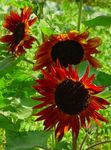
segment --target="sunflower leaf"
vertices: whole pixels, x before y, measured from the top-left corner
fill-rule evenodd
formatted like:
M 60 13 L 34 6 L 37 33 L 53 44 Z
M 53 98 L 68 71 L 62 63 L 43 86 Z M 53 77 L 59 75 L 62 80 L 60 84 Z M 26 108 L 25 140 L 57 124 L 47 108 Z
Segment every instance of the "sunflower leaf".
M 101 85 L 106 86 L 110 88 L 111 88 L 111 75 L 103 72 L 99 71 L 96 77 L 96 78 L 95 82 Z
M 41 30 L 44 34 L 49 36 L 53 34 L 54 34 L 54 29 L 50 27 L 48 23 L 47 22 L 42 20 L 42 22 L 41 20 L 39 27 L 40 25 Z
M 5 116 L 0 114 L 0 128 L 7 129 L 5 130 L 10 130 L 12 132 L 13 131 L 17 131 L 18 127 L 18 125 L 12 123 L 11 120 L 10 120 L 6 117 Z
M 6 131 L 6 138 L 7 142 L 6 149 L 4 150 L 26 150 L 30 149 L 30 150 L 34 148 L 35 147 L 40 147 L 46 150 L 47 148 L 47 141 L 49 137 L 52 132 L 50 130 L 49 132 L 43 131 L 37 131 L 21 132 L 14 132 Z
M 16 60 L 13 56 L 9 57 L 6 58 L 1 61 L 0 62 L 0 77 L 4 76 L 4 75 L 10 71 L 15 67 L 17 63 L 21 61 L 22 58 L 23 60 L 24 55 L 22 56 L 17 59 Z
M 86 21 L 83 22 L 85 26 L 91 27 L 96 26 L 111 26 L 111 16 L 99 16 L 95 18 L 90 20 Z

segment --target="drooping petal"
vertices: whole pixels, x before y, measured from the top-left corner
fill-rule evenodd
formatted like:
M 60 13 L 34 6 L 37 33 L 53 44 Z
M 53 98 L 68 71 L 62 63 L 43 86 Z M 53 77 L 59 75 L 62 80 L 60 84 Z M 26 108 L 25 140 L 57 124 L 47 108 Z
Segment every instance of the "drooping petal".
M 94 74 L 89 77 L 90 69 L 90 67 L 88 66 L 83 76 L 79 79 L 77 67 L 73 68 L 71 64 L 70 66 L 69 64 L 68 69 L 60 65 L 59 60 L 55 66 L 51 66 L 51 69 L 49 73 L 46 69 L 42 69 L 43 77 L 42 79 L 37 79 L 36 82 L 37 85 L 34 86 L 35 90 L 41 94 L 41 98 L 39 97 L 34 99 L 40 101 L 41 103 L 35 106 L 34 109 L 39 109 L 37 108 L 43 109 L 39 112 L 34 115 L 39 117 L 35 120 L 38 121 L 43 120 L 44 122 L 44 128 L 45 130 L 49 130 L 54 127 L 55 127 L 55 134 L 57 139 L 60 141 L 67 131 L 68 132 L 71 128 L 73 135 L 74 133 L 77 139 L 79 132 L 79 131 L 81 127 L 86 128 L 86 126 L 90 127 L 91 120 L 92 120 L 101 127 L 100 121 L 106 122 L 107 124 L 107 119 L 102 116 L 97 112 L 95 112 L 101 109 L 105 110 L 107 105 L 110 103 L 95 94 L 99 93 L 104 90 L 104 86 L 96 86 L 96 85 L 92 83 L 94 78 Z
M 32 48 L 32 45 L 33 43 L 36 39 L 32 36 L 29 34 L 29 27 L 35 22 L 37 17 L 35 17 L 32 19 L 30 19 L 30 16 L 32 12 L 32 8 L 30 7 L 25 7 L 22 11 L 20 16 L 17 12 L 16 12 L 12 10 L 10 11 L 10 15 L 6 15 L 4 19 L 5 19 L 3 25 L 4 28 L 8 29 L 11 34 L 7 35 L 1 37 L 0 40 L 2 42 L 8 43 L 8 45 L 7 50 L 15 56 L 19 56 L 23 54 L 24 53 L 26 53 L 26 48 L 28 49 Z
M 92 55 L 92 54 L 96 54 L 100 52 L 97 49 L 97 47 L 101 44 L 101 40 L 98 38 L 96 38 L 88 39 L 89 35 L 89 32 L 86 31 L 82 33 L 80 33 L 77 31 L 70 31 L 70 32 L 65 34 L 53 35 L 47 38 L 39 47 L 35 55 L 35 59 L 37 62 L 35 63 L 34 70 L 37 70 L 42 68 L 45 67 L 50 71 L 51 68 L 50 65 L 51 64 L 55 65 L 56 64 L 56 60 L 58 59 L 62 66 L 66 67 L 70 64 L 71 65 L 77 65 L 83 61 L 86 60 L 95 68 L 101 67 L 101 66 L 98 60 L 95 59 Z M 49 60 L 51 61 L 46 61 Z
M 6 36 L 2 36 L 0 39 L 1 42 L 9 43 L 13 41 L 13 36 L 11 35 L 4 35 Z

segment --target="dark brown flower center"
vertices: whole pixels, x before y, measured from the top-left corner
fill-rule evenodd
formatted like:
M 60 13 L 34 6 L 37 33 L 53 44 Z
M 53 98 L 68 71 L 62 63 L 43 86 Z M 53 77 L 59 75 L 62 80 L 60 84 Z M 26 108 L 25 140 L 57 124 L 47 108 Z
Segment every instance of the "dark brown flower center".
M 25 24 L 23 23 L 19 23 L 15 29 L 14 34 L 13 32 L 14 40 L 15 44 L 19 44 L 19 43 L 22 39 L 24 35 L 25 29 Z
M 82 47 L 77 41 L 71 40 L 67 40 L 65 41 L 61 41 L 55 44 L 52 48 L 51 55 L 54 62 L 56 62 L 57 58 L 58 58 L 62 66 L 68 67 L 67 66 L 69 65 L 67 64 L 72 64 L 76 65 L 80 63 L 83 58 L 84 54 L 84 51 Z
M 88 107 L 90 94 L 89 93 L 88 91 L 81 82 L 77 81 L 76 82 L 70 79 L 67 79 L 65 80 L 57 86 L 55 93 L 55 100 L 56 104 L 60 110 L 61 110 L 65 113 L 71 115 L 78 114 L 86 108 Z

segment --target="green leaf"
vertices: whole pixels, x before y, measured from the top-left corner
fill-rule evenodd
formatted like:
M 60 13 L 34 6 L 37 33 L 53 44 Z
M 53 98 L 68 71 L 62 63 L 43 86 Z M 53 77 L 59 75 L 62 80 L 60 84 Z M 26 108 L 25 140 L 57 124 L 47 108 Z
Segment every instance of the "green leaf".
M 111 90 L 110 92 L 109 88 L 106 88 L 104 91 L 98 94 L 97 95 L 102 98 L 109 100 L 111 99 Z
M 70 144 L 65 141 L 61 141 L 63 142 L 57 142 L 55 146 L 54 150 L 70 150 L 72 148 L 68 145 Z
M 7 106 L 5 107 L 1 110 L 1 114 L 3 114 L 5 116 L 10 116 L 11 115 L 16 117 L 16 119 L 21 119 L 22 120 L 27 118 L 31 116 L 32 114 L 32 107 L 28 107 L 21 104 L 21 102 L 19 98 L 11 98 L 10 96 L 9 100 L 9 104 L 5 105 Z
M 6 149 L 4 150 L 25 150 L 29 149 L 29 150 L 35 147 L 40 147 L 46 150 L 47 148 L 47 141 L 50 136 L 52 132 L 53 131 L 47 131 L 49 132 L 43 131 L 37 131 L 21 132 L 13 132 L 7 131 L 6 134 L 6 142 L 7 140 Z
M 12 133 L 12 130 L 15 131 L 19 128 L 18 127 L 17 125 L 12 123 L 8 118 L 2 115 L 0 115 L 0 128 L 6 129 L 7 130 L 11 130 Z
M 15 67 L 17 63 L 21 61 L 22 58 L 23 60 L 24 55 L 22 55 L 22 56 L 16 59 L 12 56 L 10 57 L 8 57 L 4 59 L 1 61 L 0 62 L 0 77 L 4 76 L 4 75 L 10 71 Z
M 101 72 L 98 72 L 95 82 L 99 84 L 104 86 L 108 86 L 110 89 L 111 85 L 111 75 L 100 71 Z
M 88 61 L 85 61 L 81 62 L 78 66 L 78 72 L 80 77 L 85 73 L 86 69 L 87 68 L 89 64 Z M 94 68 L 91 66 L 90 65 L 90 70 L 89 75 L 96 74 L 99 72 Z
M 111 16 L 99 16 L 95 18 L 90 20 L 86 21 L 83 22 L 85 26 L 91 27 L 94 26 L 111 26 Z
M 1 92 L 0 93 L 0 109 L 6 106 L 6 105 Z
M 49 36 L 53 34 L 54 33 L 52 29 L 49 27 L 47 27 L 43 26 L 42 29 L 41 29 L 44 34 Z
M 42 20 L 42 22 L 41 20 L 39 27 L 40 25 L 41 30 L 44 34 L 49 36 L 53 34 L 54 34 L 54 29 L 51 28 L 47 22 Z
M 11 113 L 19 119 L 24 119 L 29 117 L 29 115 L 30 117 L 32 113 L 32 109 L 33 108 L 24 106 L 20 106 L 16 108 L 16 112 L 15 113 Z

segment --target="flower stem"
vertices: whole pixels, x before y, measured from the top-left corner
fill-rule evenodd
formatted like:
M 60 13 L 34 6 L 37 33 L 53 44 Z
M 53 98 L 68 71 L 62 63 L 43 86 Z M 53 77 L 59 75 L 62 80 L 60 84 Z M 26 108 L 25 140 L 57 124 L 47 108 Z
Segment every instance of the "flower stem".
M 23 60 L 33 65 L 35 63 L 33 62 L 32 61 L 25 58 Z
M 54 150 L 56 141 L 55 140 L 55 127 L 53 128 L 52 139 L 52 150 Z
M 110 143 L 111 141 L 111 140 L 107 140 L 107 141 L 98 142 L 92 145 L 85 149 L 87 150 L 91 149 L 101 144 Z
M 86 131 L 86 133 L 84 137 L 80 146 L 79 150 L 82 150 L 83 146 L 87 139 L 89 134 L 91 131 L 92 127 L 88 127 Z
M 82 150 L 83 145 L 87 139 L 88 137 L 88 135 L 87 132 L 80 146 L 80 149 L 78 150 Z
M 80 31 L 81 18 L 82 10 L 83 0 L 80 0 L 79 6 L 78 17 L 77 30 Z
M 74 133 L 72 131 L 72 150 L 77 150 L 77 139 Z

